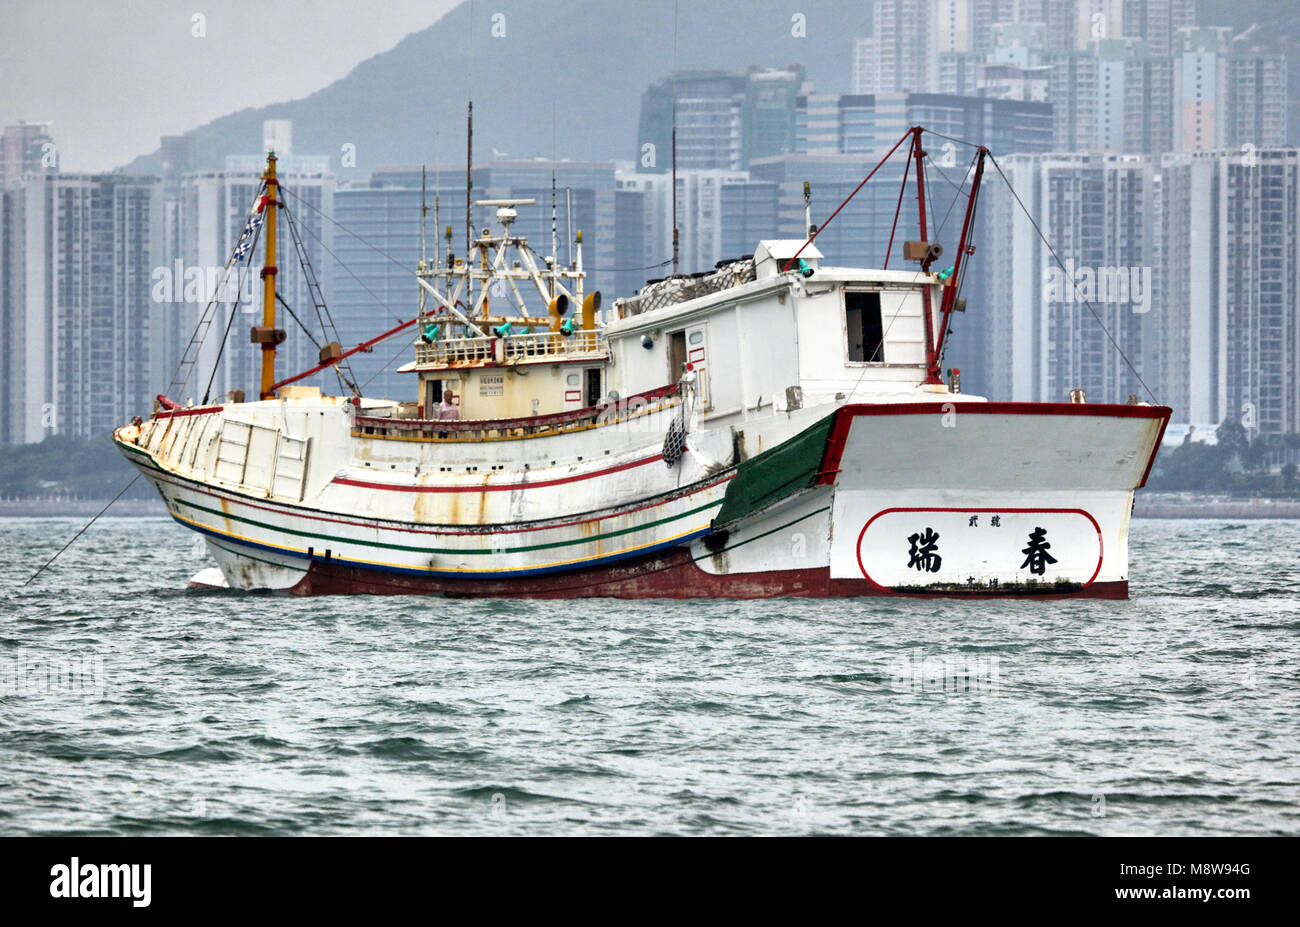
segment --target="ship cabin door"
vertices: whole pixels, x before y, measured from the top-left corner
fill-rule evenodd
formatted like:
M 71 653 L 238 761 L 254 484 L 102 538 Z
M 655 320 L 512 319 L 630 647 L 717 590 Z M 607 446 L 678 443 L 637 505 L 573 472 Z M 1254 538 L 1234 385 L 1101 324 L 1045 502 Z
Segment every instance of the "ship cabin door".
M 881 294 L 877 291 L 856 291 L 844 290 L 846 340 L 849 363 L 878 363 L 884 361 L 882 318 L 881 311 Z
M 696 375 L 696 391 L 701 407 L 706 409 L 710 407 L 709 388 L 707 372 L 707 348 L 706 329 L 704 325 L 698 325 L 687 329 L 670 333 L 668 349 L 669 361 L 669 382 L 675 384 L 682 378 L 687 362 L 691 364 Z
M 686 331 L 680 331 L 670 332 L 668 350 L 668 383 L 675 384 L 680 380 L 683 374 L 686 361 Z
M 437 418 L 438 408 L 442 401 L 443 383 L 441 379 L 432 378 L 425 380 L 424 417 L 429 418 Z
M 588 368 L 585 372 L 585 406 L 593 407 L 599 404 L 602 397 L 601 382 L 601 368 Z

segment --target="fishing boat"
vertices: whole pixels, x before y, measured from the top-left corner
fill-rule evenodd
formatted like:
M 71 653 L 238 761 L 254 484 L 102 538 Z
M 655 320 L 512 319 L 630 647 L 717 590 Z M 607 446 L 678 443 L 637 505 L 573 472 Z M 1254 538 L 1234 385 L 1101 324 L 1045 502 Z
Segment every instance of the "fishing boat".
M 463 254 L 420 260 L 418 312 L 404 324 L 348 351 L 331 341 L 311 372 L 276 380 L 276 348 L 287 336 L 276 324 L 276 214 L 285 203 L 271 154 L 253 225 L 266 235 L 263 318 L 250 334 L 263 352 L 257 400 L 235 394 L 190 406 L 161 395 L 152 414 L 115 430 L 116 445 L 161 495 L 173 520 L 202 535 L 217 566 L 195 580 L 213 585 L 298 593 L 403 593 L 498 597 L 769 597 L 778 596 L 1127 597 L 1129 588 L 1128 533 L 1134 494 L 1150 472 L 1171 409 L 1132 398 L 1127 404 L 1089 404 L 1081 391 L 1052 403 L 1000 402 L 961 392 L 959 371 L 943 367 L 951 316 L 965 307 L 960 294 L 987 148 L 976 151 L 960 240 L 951 267 L 937 269 L 943 247 L 928 239 L 922 130 L 917 126 L 892 148 L 914 162 L 920 236 L 901 247 L 907 267 L 875 270 L 831 265 L 817 247 L 815 228 L 804 240 L 772 239 L 704 274 L 674 274 L 615 301 L 585 290 L 580 233 L 574 261 L 539 255 L 511 227 L 528 200 L 482 201 L 500 226 L 475 233 Z M 410 401 L 369 399 L 348 388 L 333 396 L 300 381 L 389 336 L 412 338 Z

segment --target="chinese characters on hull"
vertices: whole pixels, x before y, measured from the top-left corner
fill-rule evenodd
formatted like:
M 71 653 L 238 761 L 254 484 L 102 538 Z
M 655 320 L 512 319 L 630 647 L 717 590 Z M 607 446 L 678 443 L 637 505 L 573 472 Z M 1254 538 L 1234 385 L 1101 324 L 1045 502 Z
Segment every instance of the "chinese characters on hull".
M 1025 559 L 1020 566 L 1021 569 L 1029 567 L 1031 573 L 1038 575 L 1044 575 L 1047 564 L 1056 563 L 1056 559 L 1047 552 L 1051 545 L 1046 539 L 1046 529 L 1042 527 L 1035 527 L 1028 537 L 1028 546 L 1020 551 L 1025 555 Z
M 940 534 L 929 526 L 906 537 L 909 544 L 907 568 L 930 573 L 939 572 L 943 561 L 938 549 Z M 1059 562 L 1049 552 L 1052 545 L 1047 539 L 1047 529 L 1037 525 L 1028 535 L 1027 546 L 1020 551 L 1025 557 L 1018 569 L 1028 568 L 1031 573 L 1038 576 L 1045 575 L 1047 566 Z M 978 527 L 978 515 L 972 513 L 968 518 L 968 526 Z M 1000 515 L 993 515 L 990 519 L 991 527 L 1000 527 L 1001 519 Z M 967 579 L 967 586 L 973 586 L 977 580 L 972 576 Z M 997 580 L 990 580 L 990 585 L 996 589 Z
M 908 537 L 910 545 L 908 568 L 926 572 L 936 572 L 940 569 L 942 562 L 942 557 L 937 553 L 939 534 L 930 527 L 926 527 L 923 533 L 914 533 Z

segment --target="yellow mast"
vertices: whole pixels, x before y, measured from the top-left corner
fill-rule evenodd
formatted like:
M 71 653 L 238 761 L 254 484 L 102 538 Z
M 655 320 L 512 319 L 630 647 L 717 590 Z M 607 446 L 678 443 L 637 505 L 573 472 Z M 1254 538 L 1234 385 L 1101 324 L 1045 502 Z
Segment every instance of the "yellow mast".
M 275 292 L 277 269 L 276 238 L 276 227 L 278 192 L 278 182 L 276 178 L 276 154 L 272 151 L 268 153 L 266 173 L 262 177 L 266 185 L 266 198 L 264 206 L 265 264 L 262 270 L 264 297 L 262 326 L 253 328 L 252 341 L 261 345 L 262 354 L 259 396 L 263 400 L 273 398 L 272 386 L 275 382 L 275 357 L 277 345 L 284 340 L 285 332 L 275 329 Z

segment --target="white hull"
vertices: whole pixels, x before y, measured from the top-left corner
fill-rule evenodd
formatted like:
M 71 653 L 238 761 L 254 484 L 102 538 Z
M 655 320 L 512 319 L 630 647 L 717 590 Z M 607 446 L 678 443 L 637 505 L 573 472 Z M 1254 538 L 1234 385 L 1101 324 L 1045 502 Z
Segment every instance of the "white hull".
M 1047 406 L 935 401 L 911 404 L 845 405 L 778 413 L 747 423 L 743 448 L 730 429 L 694 431 L 682 463 L 669 469 L 655 444 L 642 444 L 588 463 L 495 470 L 488 477 L 415 479 L 370 467 L 343 467 L 300 501 L 216 480 L 223 411 L 158 419 L 141 446 L 118 440 L 163 496 L 174 519 L 202 533 L 229 586 L 304 591 L 416 591 L 498 595 L 623 594 L 626 577 L 672 572 L 672 586 L 642 581 L 628 594 L 737 594 L 775 586 L 784 594 L 1121 594 L 1128 582 L 1127 534 L 1133 489 L 1142 483 L 1165 418 L 1153 407 Z M 283 410 L 280 403 L 264 403 L 268 415 L 307 411 L 303 421 L 320 423 L 307 437 L 309 446 L 363 444 L 352 453 L 380 462 L 378 440 L 353 437 L 343 416 L 329 435 L 334 407 Z M 1021 554 L 1037 529 L 1050 546 L 1038 569 Z M 909 536 L 934 537 L 930 556 L 914 563 Z

